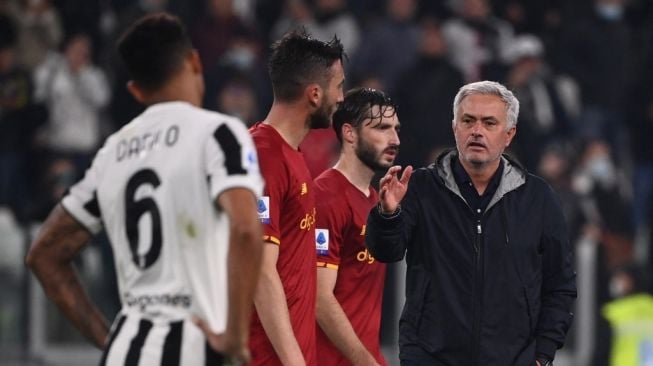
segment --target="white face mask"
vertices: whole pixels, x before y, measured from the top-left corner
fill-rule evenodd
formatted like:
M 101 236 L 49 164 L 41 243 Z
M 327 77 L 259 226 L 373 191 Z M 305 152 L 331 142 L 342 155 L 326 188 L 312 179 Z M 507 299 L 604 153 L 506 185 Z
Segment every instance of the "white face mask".
M 256 59 L 256 55 L 250 50 L 246 48 L 242 47 L 235 47 L 230 50 L 224 55 L 224 62 L 225 62 L 234 66 L 241 70 L 246 70 L 252 67 Z
M 615 169 L 609 157 L 605 156 L 599 156 L 591 159 L 588 164 L 587 169 L 590 175 L 597 181 L 605 185 L 609 185 L 613 183 L 616 178 L 616 174 Z
M 604 19 L 610 21 L 618 21 L 623 18 L 624 8 L 622 4 L 596 4 L 596 10 L 599 15 Z

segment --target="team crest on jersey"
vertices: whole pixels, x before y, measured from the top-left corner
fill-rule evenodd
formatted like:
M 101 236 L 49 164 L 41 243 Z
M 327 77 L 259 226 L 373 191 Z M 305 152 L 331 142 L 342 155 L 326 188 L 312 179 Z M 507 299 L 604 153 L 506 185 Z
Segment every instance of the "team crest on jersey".
M 258 199 L 257 206 L 257 210 L 259 219 L 261 223 L 268 224 L 270 223 L 270 219 L 269 196 L 263 196 Z
M 328 255 L 329 243 L 329 233 L 328 229 L 324 229 L 316 228 L 315 231 L 315 239 L 317 255 L 324 256 Z

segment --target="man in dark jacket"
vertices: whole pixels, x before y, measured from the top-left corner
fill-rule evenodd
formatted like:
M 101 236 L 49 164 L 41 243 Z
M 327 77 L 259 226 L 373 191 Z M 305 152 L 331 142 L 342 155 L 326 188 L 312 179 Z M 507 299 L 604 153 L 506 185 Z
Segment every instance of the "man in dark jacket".
M 515 135 L 520 102 L 502 84 L 484 81 L 463 86 L 455 97 L 453 128 L 457 149 L 443 153 L 433 165 L 414 171 L 409 165 L 399 178 L 400 166 L 391 167 L 380 182 L 380 201 L 368 217 L 366 243 L 372 255 L 381 262 L 399 261 L 407 254 L 406 301 L 400 323 L 400 357 L 402 365 L 495 365 L 538 366 L 551 365 L 557 349 L 562 346 L 573 317 L 570 311 L 576 295 L 573 255 L 559 202 L 550 187 L 540 178 L 529 174 L 513 160 L 502 154 Z

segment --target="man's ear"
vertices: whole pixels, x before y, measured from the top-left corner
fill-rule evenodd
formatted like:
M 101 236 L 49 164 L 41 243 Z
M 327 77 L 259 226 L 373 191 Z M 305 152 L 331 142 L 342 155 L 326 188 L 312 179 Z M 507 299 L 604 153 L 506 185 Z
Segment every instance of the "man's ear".
M 199 54 L 197 50 L 193 49 L 189 54 L 188 56 L 190 64 L 192 69 L 195 74 L 202 74 L 203 72 L 203 68 Z
M 508 129 L 507 134 L 508 136 L 505 147 L 508 147 L 516 134 L 516 126 L 515 126 Z
M 318 108 L 320 105 L 322 98 L 323 91 L 321 86 L 317 83 L 311 83 L 306 87 L 305 92 L 306 97 L 309 102 L 313 107 Z
M 348 123 L 344 123 L 341 128 L 341 130 L 343 142 L 347 142 L 353 144 L 356 140 L 357 132 L 355 128 L 350 124 Z
M 139 103 L 144 104 L 145 97 L 145 93 L 133 80 L 129 80 L 127 83 L 127 88 L 129 92 Z

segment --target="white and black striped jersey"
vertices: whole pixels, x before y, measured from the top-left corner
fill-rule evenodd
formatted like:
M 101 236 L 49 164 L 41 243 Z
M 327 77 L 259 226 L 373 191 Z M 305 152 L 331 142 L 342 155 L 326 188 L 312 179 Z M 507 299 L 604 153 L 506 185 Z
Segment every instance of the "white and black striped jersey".
M 198 108 L 184 102 L 168 102 L 153 105 L 107 140 L 84 177 L 62 200 L 63 207 L 93 234 L 104 227 L 112 245 L 120 294 L 123 307 L 112 328 L 111 347 L 104 361 L 111 365 L 141 365 L 160 364 L 161 354 L 154 354 L 157 348 L 164 354 L 169 351 L 178 358 L 164 361 L 194 360 L 190 364 L 202 364 L 204 342 L 198 329 L 187 320 L 192 313 L 206 320 L 214 332 L 221 333 L 226 329 L 227 301 L 227 257 L 229 237 L 229 218 L 215 206 L 215 201 L 221 192 L 236 187 L 248 188 L 258 197 L 262 193 L 263 182 L 259 172 L 255 147 L 244 124 L 236 118 Z M 185 339 L 202 341 L 197 345 L 189 344 Z

